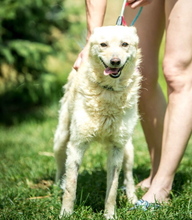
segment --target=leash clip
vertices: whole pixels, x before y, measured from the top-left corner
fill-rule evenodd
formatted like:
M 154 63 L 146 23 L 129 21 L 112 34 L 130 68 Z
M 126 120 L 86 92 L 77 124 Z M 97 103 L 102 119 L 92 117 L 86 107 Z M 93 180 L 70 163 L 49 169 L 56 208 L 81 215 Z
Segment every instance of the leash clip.
M 126 1 L 128 0 L 124 0 L 123 5 L 121 11 L 121 13 L 116 22 L 116 25 L 120 25 L 127 26 L 124 16 L 124 11 L 126 6 L 130 5 L 131 4 Z M 139 11 L 138 12 L 133 20 L 130 25 L 131 26 L 133 26 L 137 20 L 140 15 L 142 11 L 143 7 L 140 7 Z

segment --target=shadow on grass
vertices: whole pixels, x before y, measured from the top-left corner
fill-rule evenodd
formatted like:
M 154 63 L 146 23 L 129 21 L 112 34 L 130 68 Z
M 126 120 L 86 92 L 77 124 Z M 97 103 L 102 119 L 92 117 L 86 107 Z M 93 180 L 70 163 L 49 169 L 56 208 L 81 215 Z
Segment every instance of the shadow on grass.
M 77 205 L 89 206 L 91 207 L 93 211 L 98 212 L 104 209 L 104 203 L 106 191 L 106 171 L 102 170 L 98 170 L 91 173 L 89 173 L 85 171 L 79 175 L 78 183 L 77 196 Z M 173 189 L 175 196 L 179 196 L 183 191 L 184 190 L 184 186 L 189 176 L 189 174 L 181 171 L 176 174 L 173 186 Z M 150 171 L 147 166 L 139 166 L 133 171 L 134 175 L 135 182 L 136 184 L 141 181 L 147 177 L 148 177 Z M 123 174 L 121 171 L 119 182 L 119 189 L 123 184 Z M 138 197 L 140 193 L 139 192 Z
M 24 121 L 28 120 L 33 119 L 37 121 L 43 121 L 46 117 L 46 116 L 42 110 L 44 106 L 50 105 L 51 103 L 56 102 L 58 103 L 59 99 L 61 98 L 63 94 L 62 87 L 63 84 L 58 84 L 54 85 L 54 88 L 48 92 L 44 91 L 42 87 L 36 87 L 28 83 L 24 86 L 13 88 L 1 94 L 0 95 L 0 124 L 7 126 L 10 126 L 21 123 Z
M 54 103 L 58 103 L 60 101 L 55 99 L 54 99 L 48 103 L 40 104 L 27 104 L 19 103 L 18 105 L 16 101 L 9 102 L 5 104 L 2 104 L 1 99 L 0 97 L 0 125 L 8 126 L 12 126 L 17 125 L 23 122 L 27 121 L 34 120 L 38 122 L 41 122 L 47 119 L 48 116 L 47 115 L 45 112 L 45 108 L 48 106 L 50 106 Z
M 93 211 L 98 212 L 104 209 L 104 204 L 106 192 L 106 182 L 107 174 L 105 170 L 97 170 L 90 173 L 86 171 L 85 171 L 79 175 L 78 181 L 77 196 L 77 205 L 89 206 L 91 207 Z M 142 180 L 148 176 L 149 171 L 146 167 L 142 166 L 140 167 L 139 167 L 133 171 L 135 179 L 137 179 L 135 182 L 137 183 L 138 180 Z M 120 173 L 119 182 L 119 190 L 123 185 L 123 172 Z M 117 204 L 119 204 L 118 200 L 118 196 L 117 199 Z
M 22 122 L 27 120 L 34 119 L 37 121 L 42 121 L 45 119 L 45 115 L 42 112 L 42 107 L 40 106 L 17 106 L 16 104 L 12 104 L 10 105 L 9 105 L 1 107 L 0 112 L 0 124 L 2 124 L 6 126 L 10 126 L 22 123 Z
M 79 206 L 89 206 L 95 212 L 99 212 L 103 210 L 104 208 L 104 204 L 106 192 L 106 182 L 107 174 L 105 170 L 101 169 L 90 172 L 86 171 L 86 170 L 81 173 L 78 178 L 77 195 L 76 205 Z M 148 167 L 142 166 L 137 168 L 133 171 L 134 173 L 134 178 L 137 180 L 134 182 L 140 181 L 147 177 L 149 173 Z M 121 172 L 119 179 L 119 190 L 123 185 L 123 172 Z M 118 197 L 117 198 L 117 204 L 119 204 Z
M 140 165 L 136 167 L 133 171 L 134 178 L 135 180 L 135 184 L 137 184 L 149 176 L 150 172 L 150 170 L 147 166 L 143 165 Z
M 189 179 L 191 179 L 191 173 L 182 171 L 180 171 L 176 173 L 173 184 L 173 191 L 175 196 L 179 196 L 184 190 L 185 186 L 188 182 Z
M 77 196 L 77 200 L 76 204 L 78 205 L 89 206 L 91 207 L 93 211 L 97 212 L 103 210 L 104 208 L 104 203 L 106 191 L 106 171 L 102 170 L 97 170 L 90 173 L 86 171 L 82 172 L 79 176 L 78 179 Z
M 96 170 L 91 172 L 85 171 L 79 174 L 78 180 L 76 206 L 79 207 L 90 207 L 92 211 L 96 213 L 103 212 L 104 208 L 104 204 L 106 191 L 106 171 L 102 169 L 101 169 Z M 185 185 L 188 174 L 184 172 L 180 172 L 176 174 L 176 175 L 174 183 L 174 188 L 173 190 L 178 192 L 174 195 L 178 196 L 183 190 L 183 186 Z M 134 175 L 135 179 L 138 179 L 134 182 L 140 181 L 147 177 L 149 173 L 148 167 L 142 166 L 141 167 L 137 167 L 134 171 Z M 51 176 L 47 176 L 42 180 L 38 180 L 36 185 L 40 186 L 39 185 L 51 182 L 53 183 L 53 179 L 55 179 Z M 122 204 L 122 197 L 117 196 L 117 205 L 120 206 L 126 204 L 126 198 L 124 197 L 125 204 L 124 201 Z M 119 188 L 122 186 L 123 182 L 123 174 L 121 171 L 119 182 Z M 62 196 L 63 192 L 60 188 L 58 196 Z M 138 196 L 139 199 L 141 195 L 141 194 L 137 192 Z M 52 172 L 51 175 L 53 174 Z

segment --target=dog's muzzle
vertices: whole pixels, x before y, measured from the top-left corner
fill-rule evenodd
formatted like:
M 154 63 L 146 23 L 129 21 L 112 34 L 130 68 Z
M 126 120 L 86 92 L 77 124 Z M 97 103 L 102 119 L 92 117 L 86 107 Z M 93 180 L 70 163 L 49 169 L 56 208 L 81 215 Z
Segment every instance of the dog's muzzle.
M 108 75 L 113 78 L 117 78 L 121 75 L 121 71 L 122 71 L 128 59 L 126 61 L 123 66 L 122 65 L 119 69 L 118 67 L 121 63 L 121 60 L 117 58 L 114 58 L 110 60 L 110 62 L 111 66 L 107 66 L 103 60 L 102 59 L 101 57 L 100 59 L 105 68 L 104 73 L 104 75 L 108 76 L 106 75 Z

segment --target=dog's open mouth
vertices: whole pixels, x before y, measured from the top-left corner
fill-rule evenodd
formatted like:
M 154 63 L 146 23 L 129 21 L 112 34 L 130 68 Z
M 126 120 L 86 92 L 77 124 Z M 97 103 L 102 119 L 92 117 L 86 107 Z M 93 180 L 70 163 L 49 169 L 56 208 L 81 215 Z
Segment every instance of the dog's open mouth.
M 104 74 L 105 75 L 107 76 L 108 75 L 113 78 L 118 78 L 121 74 L 121 72 L 125 64 L 120 68 L 115 68 L 107 66 L 101 58 L 100 59 L 104 66 L 105 67 Z
M 108 75 L 112 77 L 113 78 L 118 78 L 121 74 L 121 69 L 123 68 L 115 68 L 107 67 L 104 71 L 104 75 Z

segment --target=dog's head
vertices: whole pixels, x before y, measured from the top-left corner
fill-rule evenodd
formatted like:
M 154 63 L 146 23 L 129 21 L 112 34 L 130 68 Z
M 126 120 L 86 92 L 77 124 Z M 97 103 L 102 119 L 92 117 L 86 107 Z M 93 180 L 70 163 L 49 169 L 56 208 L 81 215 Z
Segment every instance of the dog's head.
M 95 28 L 94 32 L 90 38 L 90 47 L 89 56 L 91 57 L 92 63 L 95 66 L 102 72 L 104 76 L 109 76 L 113 78 L 117 78 L 120 77 L 123 71 L 131 66 L 134 68 L 136 62 L 139 58 L 140 54 L 138 47 L 139 40 L 136 31 L 135 27 L 115 26 L 107 26 L 105 27 L 101 27 Z

